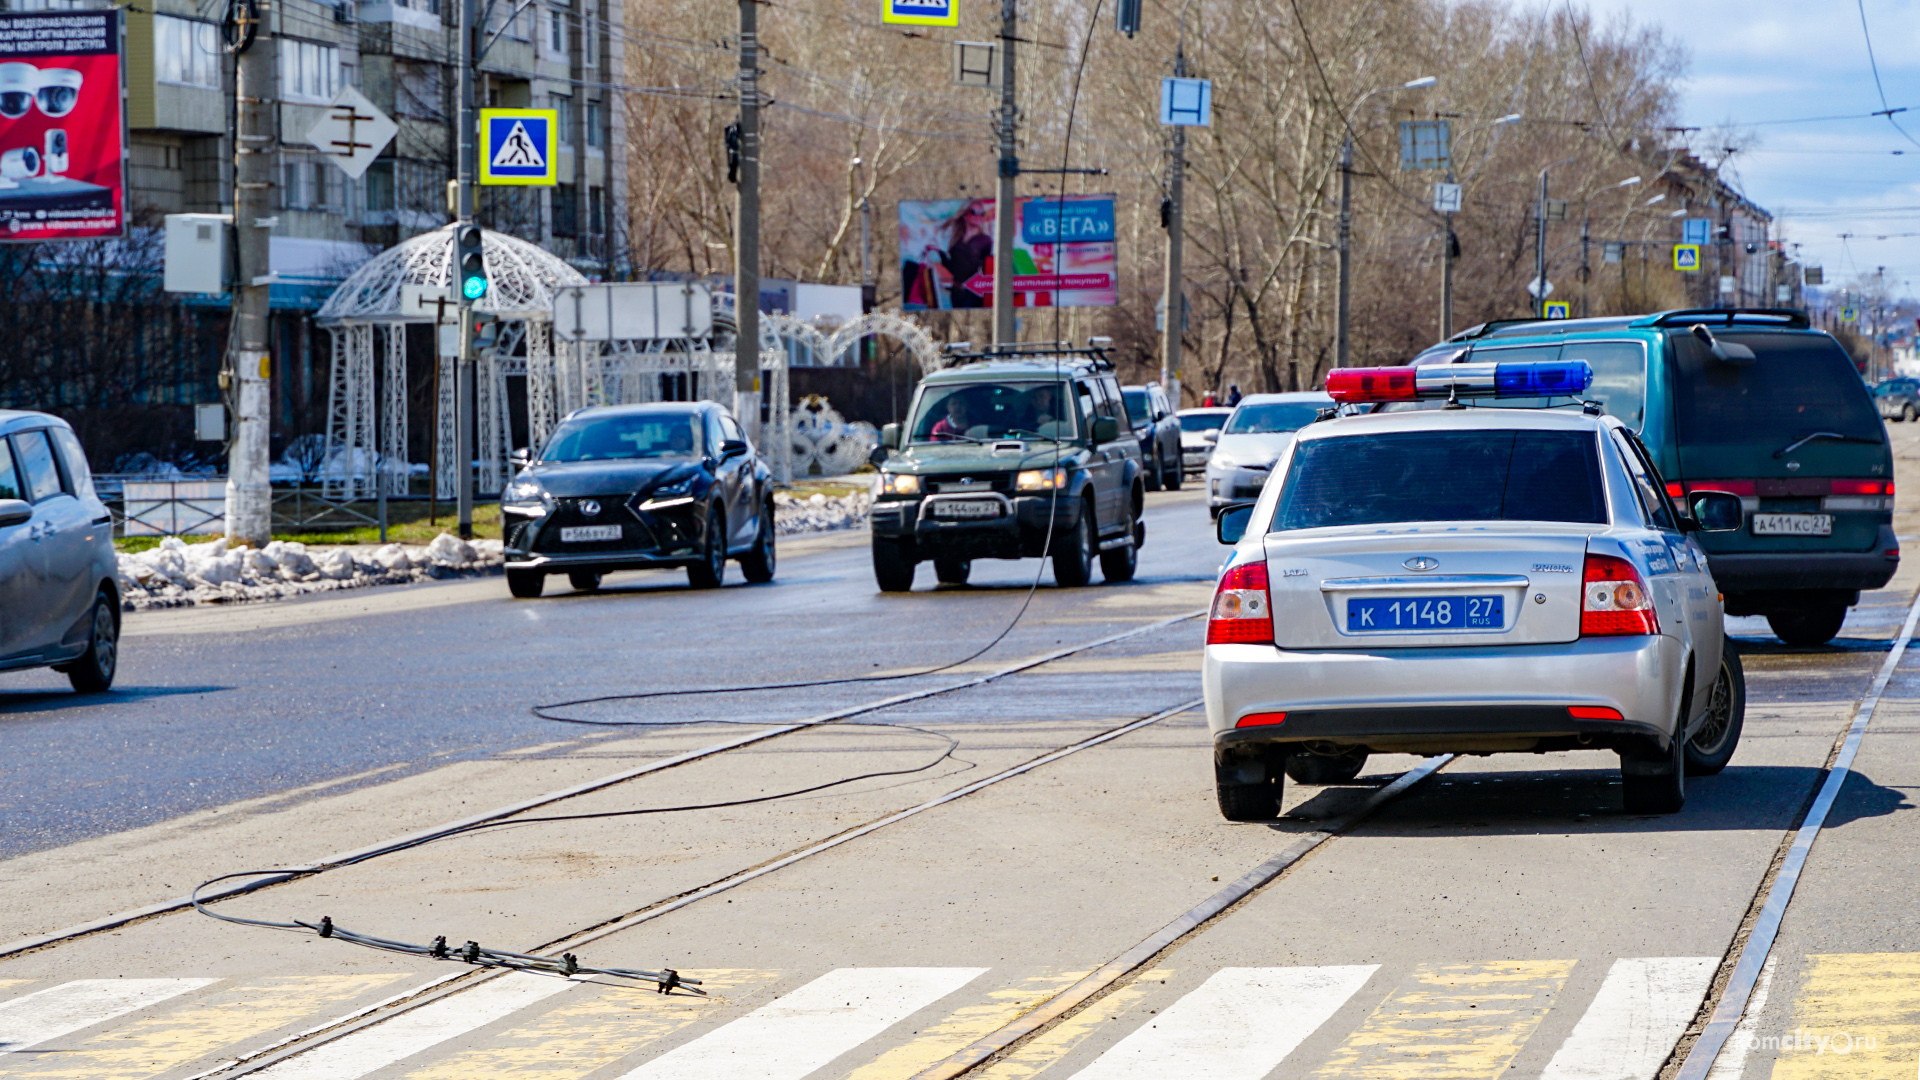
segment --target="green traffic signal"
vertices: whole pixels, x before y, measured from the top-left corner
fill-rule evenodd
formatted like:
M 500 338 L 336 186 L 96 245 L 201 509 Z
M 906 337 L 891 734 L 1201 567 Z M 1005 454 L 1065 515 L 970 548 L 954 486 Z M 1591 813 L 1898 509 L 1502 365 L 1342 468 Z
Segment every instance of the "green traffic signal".
M 484 296 L 487 290 L 487 282 L 484 276 L 469 276 L 463 280 L 463 293 L 467 299 L 478 299 Z

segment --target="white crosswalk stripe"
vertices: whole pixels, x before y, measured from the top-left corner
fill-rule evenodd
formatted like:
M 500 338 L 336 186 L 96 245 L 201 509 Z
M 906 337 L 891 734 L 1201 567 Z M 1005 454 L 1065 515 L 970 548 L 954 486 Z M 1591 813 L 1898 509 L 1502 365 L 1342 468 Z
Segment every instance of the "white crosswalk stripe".
M 94 979 L 69 982 L 0 1004 L 0 1054 L 18 1051 L 103 1022 L 211 984 L 219 980 L 202 978 L 170 978 L 162 979 Z
M 878 1035 L 897 1022 L 961 988 L 989 970 L 984 968 L 857 968 L 835 970 L 734 1021 L 724 1025 L 627 1073 L 623 1080 L 679 1080 L 696 1076 L 706 1080 L 798 1080 Z
M 1541 1080 L 1649 1080 L 1656 1074 L 1698 1010 L 1719 962 L 1710 957 L 1620 959 L 1615 961 L 1591 1004 L 1542 1074 Z
M 1271 1072 L 1366 983 L 1378 965 L 1324 967 L 1230 968 L 1221 970 L 1113 1046 L 1075 1076 L 1075 1080 L 1116 1080 L 1145 1077 L 1206 1077 L 1210 1080 L 1258 1080 Z
M 522 973 L 512 973 L 492 979 L 472 989 L 454 994 L 324 1044 L 311 1051 L 278 1063 L 255 1075 L 273 1080 L 354 1080 L 505 1017 L 579 984 L 570 980 Z

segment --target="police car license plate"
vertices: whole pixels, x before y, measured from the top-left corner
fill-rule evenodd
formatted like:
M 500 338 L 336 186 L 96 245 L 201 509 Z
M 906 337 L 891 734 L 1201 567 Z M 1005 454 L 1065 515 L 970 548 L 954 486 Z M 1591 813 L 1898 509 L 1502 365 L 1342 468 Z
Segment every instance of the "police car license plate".
M 946 518 L 982 518 L 997 517 L 1001 515 L 1001 505 L 997 500 L 979 499 L 941 501 L 934 503 L 931 508 L 933 517 Z
M 1768 514 L 1756 513 L 1751 516 L 1751 531 L 1753 535 L 1830 536 L 1832 531 L 1832 516 L 1828 514 L 1790 514 L 1782 513 Z
M 1498 629 L 1504 626 L 1503 597 L 1495 596 L 1443 596 L 1408 598 L 1349 598 L 1347 604 L 1348 632 L 1468 629 Z
M 566 543 L 617 540 L 621 538 L 622 533 L 620 525 L 597 525 L 593 526 L 563 527 L 561 531 L 561 540 Z

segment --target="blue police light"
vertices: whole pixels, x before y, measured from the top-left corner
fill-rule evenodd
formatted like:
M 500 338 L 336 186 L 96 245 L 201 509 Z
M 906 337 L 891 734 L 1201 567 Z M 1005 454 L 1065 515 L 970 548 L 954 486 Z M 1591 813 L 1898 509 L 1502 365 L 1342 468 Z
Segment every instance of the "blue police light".
M 1495 364 L 1494 387 L 1496 397 L 1541 397 L 1574 396 L 1584 393 L 1592 382 L 1593 371 L 1585 360 L 1566 360 Z

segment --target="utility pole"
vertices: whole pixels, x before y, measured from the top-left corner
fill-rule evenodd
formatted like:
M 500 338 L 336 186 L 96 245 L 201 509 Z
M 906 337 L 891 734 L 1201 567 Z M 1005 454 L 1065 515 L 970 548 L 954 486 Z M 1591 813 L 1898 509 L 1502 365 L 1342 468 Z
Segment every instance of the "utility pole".
M 1353 146 L 1352 134 L 1349 129 L 1344 138 L 1340 160 L 1340 208 L 1338 222 L 1338 276 L 1335 367 L 1348 367 L 1349 345 L 1350 290 L 1351 185 Z
M 235 407 L 235 432 L 229 453 L 229 472 L 226 488 L 226 534 L 230 543 L 260 548 L 271 540 L 271 493 L 269 473 L 270 381 L 270 232 L 273 225 L 271 198 L 276 140 L 273 96 L 275 69 L 271 0 L 259 0 L 254 18 L 241 24 L 236 65 L 235 187 L 233 205 L 239 267 L 233 311 L 235 349 L 229 376 Z
M 1001 105 L 997 131 L 999 148 L 993 283 L 994 345 L 998 348 L 1010 347 L 1017 338 L 1012 285 L 1014 272 L 1015 230 L 1017 226 L 1015 206 L 1015 185 L 1020 170 L 1016 137 L 1017 111 L 1015 85 L 1015 51 L 1017 31 L 1016 0 L 1002 0 L 1002 28 L 1000 38 L 1001 84 Z
M 757 77 L 757 0 L 739 0 L 739 164 L 737 186 L 735 292 L 736 340 L 734 414 L 750 439 L 758 440 L 760 412 L 760 287 L 759 270 L 760 198 L 760 140 Z M 785 402 L 774 402 L 774 408 L 785 408 Z
M 1548 170 L 1544 169 L 1540 172 L 1538 199 L 1536 209 L 1536 274 L 1533 307 L 1533 314 L 1537 317 L 1544 317 L 1544 307 L 1546 300 L 1546 253 L 1547 231 Z
M 1173 149 L 1168 189 L 1167 248 L 1163 294 L 1165 309 L 1163 339 L 1163 364 L 1160 381 L 1176 411 L 1181 407 L 1178 374 L 1182 358 L 1185 307 L 1183 281 L 1183 211 L 1184 165 L 1186 138 L 1184 125 L 1174 125 L 1173 130 Z M 1174 72 L 1175 78 L 1185 78 L 1186 72 L 1182 22 L 1182 40 L 1177 48 Z
M 458 258 L 450 254 L 450 286 L 459 304 L 459 355 L 455 362 L 455 440 L 453 460 L 455 470 L 458 536 L 464 540 L 473 538 L 475 402 L 474 322 L 473 299 L 464 294 Z M 474 221 L 477 121 L 474 104 L 478 38 L 483 31 L 477 20 L 477 0 L 461 0 L 457 84 L 459 118 L 457 136 L 456 233 Z
M 1581 300 L 1580 317 L 1585 319 L 1589 315 L 1590 248 L 1590 231 L 1591 219 L 1590 211 L 1583 214 L 1581 238 L 1581 266 L 1579 274 L 1581 286 Z
M 1444 214 L 1444 229 L 1441 241 L 1442 251 L 1442 280 L 1441 284 L 1440 341 L 1450 340 L 1453 332 L 1454 269 L 1457 241 L 1453 226 L 1454 213 L 1450 210 Z M 1446 183 L 1450 185 L 1455 183 L 1454 174 L 1449 166 Z

